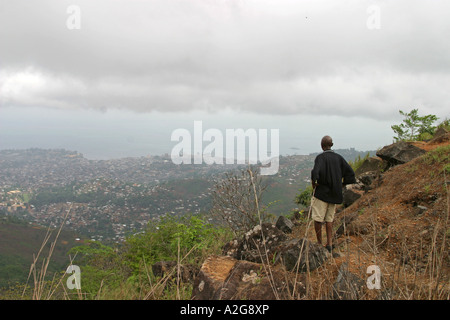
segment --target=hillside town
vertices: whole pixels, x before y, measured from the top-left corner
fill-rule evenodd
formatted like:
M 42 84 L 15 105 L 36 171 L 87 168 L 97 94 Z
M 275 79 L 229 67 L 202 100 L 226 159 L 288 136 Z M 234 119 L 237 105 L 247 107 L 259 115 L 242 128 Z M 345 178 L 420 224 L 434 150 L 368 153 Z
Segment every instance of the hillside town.
M 63 222 L 68 227 L 89 235 L 94 239 L 123 240 L 127 233 L 142 229 L 150 220 L 166 213 L 180 214 L 187 210 L 195 214 L 207 209 L 207 199 L 211 191 L 210 186 L 187 198 L 173 190 L 176 184 L 171 181 L 208 178 L 223 171 L 222 167 L 206 166 L 185 167 L 173 165 L 167 155 L 151 157 L 131 158 L 108 160 L 87 160 L 80 153 L 62 150 L 27 149 L 29 150 L 0 150 L 0 213 L 22 217 L 30 222 L 55 228 Z M 69 209 L 70 213 L 65 217 Z
M 33 149 L 25 150 L 0 150 L 0 215 L 17 217 L 30 223 L 55 228 L 62 225 L 95 240 L 119 242 L 124 240 L 127 235 L 142 231 L 148 223 L 166 214 L 207 213 L 211 205 L 211 195 L 214 185 L 226 171 L 245 168 L 245 165 L 173 165 L 168 155 L 106 160 L 87 160 L 81 153 L 60 149 L 53 150 Z M 278 174 L 267 178 L 267 182 L 272 186 L 272 192 L 277 195 L 285 193 L 293 197 L 297 191 L 309 184 L 309 177 L 314 155 L 280 156 L 280 168 Z M 285 210 L 293 205 L 292 200 L 288 199 L 286 205 L 278 210 Z

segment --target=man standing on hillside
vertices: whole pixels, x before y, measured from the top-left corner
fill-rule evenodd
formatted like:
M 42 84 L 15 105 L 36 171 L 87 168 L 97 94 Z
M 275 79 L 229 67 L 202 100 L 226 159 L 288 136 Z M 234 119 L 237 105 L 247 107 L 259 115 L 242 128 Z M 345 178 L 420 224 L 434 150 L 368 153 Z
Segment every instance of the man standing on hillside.
M 343 203 L 343 185 L 355 183 L 356 181 L 354 171 L 342 156 L 334 152 L 331 148 L 333 144 L 331 136 L 324 136 L 321 141 L 322 153 L 318 155 L 315 159 L 314 167 L 311 172 L 311 177 L 313 190 L 313 196 L 311 200 L 312 214 L 317 239 L 318 243 L 322 245 L 322 224 L 325 220 L 326 226 L 327 242 L 326 246 L 327 250 L 331 252 L 333 248 L 332 243 L 332 226 L 336 209 L 336 205 Z

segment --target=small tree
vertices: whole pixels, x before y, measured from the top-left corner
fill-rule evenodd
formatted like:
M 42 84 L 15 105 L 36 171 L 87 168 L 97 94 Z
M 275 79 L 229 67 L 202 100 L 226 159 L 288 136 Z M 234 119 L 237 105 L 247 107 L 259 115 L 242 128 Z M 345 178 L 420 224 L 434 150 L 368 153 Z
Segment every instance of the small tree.
M 303 190 L 299 189 L 300 193 L 300 194 L 297 195 L 295 199 L 295 203 L 302 205 L 306 207 L 309 207 L 311 203 L 311 201 L 313 190 L 312 186 L 308 186 Z
M 425 136 L 432 136 L 436 127 L 432 125 L 438 118 L 434 115 L 419 116 L 418 109 L 414 109 L 407 113 L 400 110 L 399 113 L 405 117 L 402 123 L 398 125 L 392 125 L 391 127 L 398 136 L 394 137 L 395 141 L 408 140 L 417 140 Z
M 225 223 L 233 232 L 237 237 L 260 223 L 268 220 L 269 218 L 266 208 L 261 205 L 262 196 L 267 187 L 258 174 L 258 170 L 254 168 L 250 168 L 241 171 L 240 173 L 226 173 L 224 178 L 215 185 L 213 192 L 212 207 L 210 211 L 211 215 L 219 222 Z

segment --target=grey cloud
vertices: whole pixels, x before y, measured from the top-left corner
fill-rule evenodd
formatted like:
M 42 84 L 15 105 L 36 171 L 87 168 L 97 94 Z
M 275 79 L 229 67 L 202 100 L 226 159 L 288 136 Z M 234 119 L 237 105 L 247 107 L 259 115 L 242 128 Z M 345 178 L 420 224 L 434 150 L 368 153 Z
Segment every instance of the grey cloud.
M 450 10 L 450 3 L 443 1 L 424 2 L 420 1 L 352 1 L 342 4 L 332 1 L 299 2 L 295 1 L 162 1 L 76 1 L 81 10 L 81 30 L 68 30 L 65 24 L 67 17 L 66 9 L 73 1 L 18 1 L 2 3 L 0 15 L 0 42 L 4 48 L 0 52 L 0 104 L 7 106 L 36 105 L 63 108 L 125 108 L 141 112 L 154 110 L 169 111 L 199 109 L 213 112 L 225 108 L 269 114 L 302 114 L 356 115 L 380 119 L 396 114 L 399 108 L 420 104 L 429 111 L 445 115 L 449 108 L 450 94 L 445 89 L 450 85 L 450 46 L 447 40 L 450 24 L 445 14 Z M 381 30 L 367 30 L 367 7 L 375 3 L 381 8 Z

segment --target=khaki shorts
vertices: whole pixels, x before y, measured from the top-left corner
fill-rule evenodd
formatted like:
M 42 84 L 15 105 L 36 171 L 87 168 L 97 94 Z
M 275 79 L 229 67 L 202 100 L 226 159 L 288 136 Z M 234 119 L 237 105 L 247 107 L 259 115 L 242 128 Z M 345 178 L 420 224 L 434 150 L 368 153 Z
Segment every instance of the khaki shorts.
M 336 204 L 328 203 L 314 197 L 313 196 L 311 200 L 312 218 L 313 220 L 319 222 L 333 222 L 335 214 L 336 206 Z

